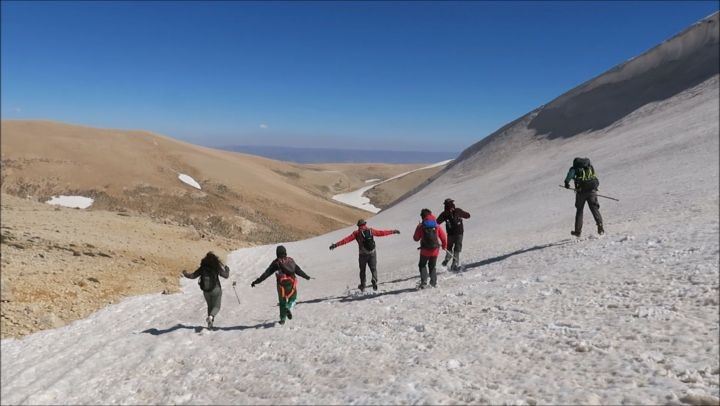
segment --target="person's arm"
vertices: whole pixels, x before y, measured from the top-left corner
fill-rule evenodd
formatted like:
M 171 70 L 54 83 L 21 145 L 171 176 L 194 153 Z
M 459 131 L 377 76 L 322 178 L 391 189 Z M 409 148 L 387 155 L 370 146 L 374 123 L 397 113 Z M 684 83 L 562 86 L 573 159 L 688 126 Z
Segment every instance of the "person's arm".
M 229 276 L 229 268 L 227 265 L 221 264 L 220 268 L 218 272 L 219 275 L 227 279 Z
M 568 171 L 565 179 L 564 182 L 566 188 L 569 188 L 569 183 L 575 176 L 575 171 L 574 167 L 571 167 Z
M 443 250 L 447 250 L 447 238 L 445 232 L 442 228 L 439 227 L 437 228 L 438 232 L 438 237 L 440 238 L 442 247 Z
M 441 224 L 445 221 L 447 220 L 447 216 L 445 211 L 443 211 L 437 218 L 436 220 L 437 224 Z
M 357 235 L 357 231 L 354 231 L 353 233 L 346 237 L 336 243 L 333 243 L 330 247 L 331 250 L 355 240 Z
M 469 213 L 461 209 L 457 208 L 455 210 L 457 216 L 464 219 L 468 219 L 471 217 Z
M 201 272 L 202 266 L 192 273 L 187 273 L 187 271 L 183 271 L 183 276 L 190 279 L 194 279 L 198 278 L 201 274 Z
M 420 240 L 422 237 L 422 223 L 417 226 L 413 236 L 414 241 L 420 241 Z
M 400 234 L 399 230 L 379 230 L 372 228 L 371 227 L 371 232 L 373 236 L 380 237 L 396 234 Z
M 261 283 L 271 275 L 278 269 L 277 261 L 273 261 L 268 267 L 263 274 L 256 279 L 256 280 L 251 283 L 251 287 L 253 287 L 256 285 Z
M 296 274 L 302 277 L 307 280 L 311 279 L 309 275 L 308 275 L 301 269 L 299 265 L 296 264 L 295 271 Z

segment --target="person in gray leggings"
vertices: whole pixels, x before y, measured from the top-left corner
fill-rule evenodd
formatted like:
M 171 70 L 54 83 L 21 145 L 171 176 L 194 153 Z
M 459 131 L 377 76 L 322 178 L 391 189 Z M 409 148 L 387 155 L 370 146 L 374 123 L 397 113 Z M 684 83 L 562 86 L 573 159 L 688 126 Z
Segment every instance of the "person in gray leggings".
M 221 307 L 222 291 L 219 276 L 227 279 L 229 276 L 229 268 L 221 262 L 219 258 L 212 252 L 208 252 L 205 257 L 201 260 L 200 267 L 192 273 L 182 272 L 186 278 L 193 279 L 199 278 L 199 285 L 203 292 L 205 300 L 207 304 L 207 316 L 206 321 L 209 329 L 212 329 L 215 318 L 219 312 Z

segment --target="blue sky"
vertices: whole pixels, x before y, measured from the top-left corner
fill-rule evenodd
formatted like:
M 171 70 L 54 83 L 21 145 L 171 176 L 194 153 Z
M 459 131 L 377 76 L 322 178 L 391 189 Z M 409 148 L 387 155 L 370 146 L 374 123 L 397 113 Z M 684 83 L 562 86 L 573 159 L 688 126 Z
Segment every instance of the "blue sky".
M 246 144 L 343 147 L 347 148 L 458 151 L 492 132 L 497 128 L 600 73 L 644 51 L 718 9 L 718 2 L 336 2 L 2 2 L 1 90 L 3 119 L 48 119 L 100 127 L 144 129 L 205 145 Z

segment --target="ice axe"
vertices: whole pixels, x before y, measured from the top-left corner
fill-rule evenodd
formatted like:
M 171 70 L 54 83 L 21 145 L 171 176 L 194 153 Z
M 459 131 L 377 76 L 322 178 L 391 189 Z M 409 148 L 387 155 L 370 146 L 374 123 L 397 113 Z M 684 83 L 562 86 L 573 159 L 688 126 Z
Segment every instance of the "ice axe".
M 600 197 L 608 199 L 619 202 L 619 199 L 618 199 L 611 197 L 598 194 L 596 195 L 599 197 Z M 564 188 L 566 187 L 562 185 L 558 185 L 560 188 L 567 189 L 575 191 L 577 190 L 573 188 Z

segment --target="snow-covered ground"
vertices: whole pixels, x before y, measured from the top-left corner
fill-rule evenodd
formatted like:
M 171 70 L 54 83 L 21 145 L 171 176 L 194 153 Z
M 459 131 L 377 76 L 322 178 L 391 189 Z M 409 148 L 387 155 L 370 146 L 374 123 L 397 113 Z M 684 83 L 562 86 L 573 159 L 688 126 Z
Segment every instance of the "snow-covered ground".
M 65 207 L 86 209 L 92 205 L 94 201 L 94 199 L 88 197 L 80 196 L 69 196 L 62 195 L 58 196 L 54 196 L 49 200 L 45 203 L 52 205 L 57 205 Z
M 182 173 L 178 175 L 179 180 L 184 183 L 190 186 L 200 190 L 201 188 L 200 184 L 193 178 L 190 176 Z
M 286 244 L 288 251 L 314 280 L 300 280 L 298 304 L 292 321 L 278 327 L 274 280 L 251 289 L 249 285 L 274 257 L 274 245 L 234 251 L 227 260 L 242 304 L 237 302 L 229 281 L 224 281 L 223 308 L 216 321 L 217 331 L 202 330 L 206 306 L 195 281 L 184 280 L 182 294 L 133 297 L 62 328 L 2 342 L 2 403 L 255 404 L 503 404 L 717 404 L 720 395 L 718 291 L 719 285 L 719 149 L 718 75 L 672 97 L 648 103 L 608 127 L 569 138 L 545 139 L 526 127 L 534 113 L 523 118 L 482 145 L 473 147 L 423 190 L 369 220 L 371 227 L 400 229 L 402 234 L 377 239 L 381 291 L 378 295 L 358 296 L 349 290 L 358 283 L 356 249 L 353 245 L 329 252 L 328 245 L 351 231 L 352 227 L 312 239 Z M 416 291 L 418 254 L 411 236 L 423 207 L 439 210 L 447 196 L 473 215 L 465 224 L 464 273 L 440 272 L 438 289 Z M 572 193 L 558 188 L 574 156 L 590 156 L 601 179 L 601 193 L 620 198 L 620 202 L 601 200 L 607 235 L 598 239 L 587 210 L 583 239 L 570 238 L 574 212 Z
M 370 199 L 364 196 L 367 191 L 373 188 L 376 184 L 365 186 L 350 192 L 334 195 L 332 199 L 341 202 L 345 204 L 365 210 L 372 213 L 377 213 L 382 210 L 371 203 Z
M 365 193 L 371 189 L 381 184 L 397 179 L 401 178 L 407 175 L 419 171 L 444 166 L 453 161 L 449 160 L 439 162 L 413 170 L 402 173 L 377 183 L 357 189 L 353 191 L 345 193 L 334 195 L 332 199 L 354 207 L 355 207 L 374 213 L 379 213 L 381 209 L 371 204 L 370 199 L 364 196 Z M 371 179 L 365 182 L 379 181 L 379 179 Z

